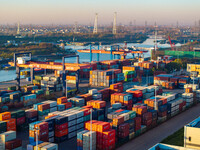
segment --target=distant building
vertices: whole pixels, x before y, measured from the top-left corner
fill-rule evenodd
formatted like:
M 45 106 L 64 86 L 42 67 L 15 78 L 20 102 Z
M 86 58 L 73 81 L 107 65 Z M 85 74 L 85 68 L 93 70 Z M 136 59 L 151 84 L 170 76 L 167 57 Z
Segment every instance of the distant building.
M 200 117 L 198 117 L 198 118 L 191 122 L 185 126 L 184 127 L 184 146 L 187 148 L 200 149 Z
M 149 149 L 147 150 L 198 150 L 196 149 L 188 148 L 177 146 L 165 144 L 159 143 Z
M 8 40 L 7 43 L 3 44 L 6 46 L 12 44 L 10 45 L 18 46 L 18 44 L 14 42 L 16 41 L 14 40 Z
M 200 64 L 187 64 L 187 71 L 190 72 L 198 72 L 199 75 L 200 73 Z

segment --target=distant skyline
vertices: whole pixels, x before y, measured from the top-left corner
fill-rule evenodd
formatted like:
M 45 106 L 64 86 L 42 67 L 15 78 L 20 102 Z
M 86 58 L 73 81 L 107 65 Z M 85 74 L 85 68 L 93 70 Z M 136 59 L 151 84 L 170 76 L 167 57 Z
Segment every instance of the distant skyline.
M 155 21 L 159 25 L 176 25 L 177 21 L 179 22 L 179 25 L 193 25 L 200 20 L 200 0 L 72 0 L 8 0 L 0 0 L 0 24 L 14 24 L 20 21 L 20 24 L 73 24 L 76 22 L 79 24 L 94 24 L 95 13 L 98 13 L 98 25 L 110 25 L 113 21 L 114 12 L 117 12 L 117 24 L 129 24 L 131 21 L 134 26 L 134 20 L 136 20 L 136 25 L 144 25 L 146 20 L 148 25 L 153 25 Z

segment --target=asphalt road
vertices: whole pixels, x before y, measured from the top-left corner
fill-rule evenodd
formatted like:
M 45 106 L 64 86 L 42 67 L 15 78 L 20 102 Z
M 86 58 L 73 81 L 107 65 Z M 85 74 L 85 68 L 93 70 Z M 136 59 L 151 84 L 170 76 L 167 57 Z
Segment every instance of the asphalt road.
M 146 132 L 140 136 L 130 141 L 117 149 L 118 150 L 146 150 L 158 143 L 181 128 L 185 125 L 197 118 L 199 115 L 200 117 L 200 104 L 197 105 L 174 117 L 160 125 Z

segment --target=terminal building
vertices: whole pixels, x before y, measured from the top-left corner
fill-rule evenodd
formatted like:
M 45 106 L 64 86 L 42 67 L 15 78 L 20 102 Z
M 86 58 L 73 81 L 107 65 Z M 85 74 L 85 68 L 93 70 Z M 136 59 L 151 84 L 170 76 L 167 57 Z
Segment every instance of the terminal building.
M 184 126 L 184 147 L 177 146 L 171 145 L 160 143 L 157 144 L 150 148 L 148 149 L 151 150 L 200 150 L 200 117 L 198 117 L 198 118 L 188 124 Z

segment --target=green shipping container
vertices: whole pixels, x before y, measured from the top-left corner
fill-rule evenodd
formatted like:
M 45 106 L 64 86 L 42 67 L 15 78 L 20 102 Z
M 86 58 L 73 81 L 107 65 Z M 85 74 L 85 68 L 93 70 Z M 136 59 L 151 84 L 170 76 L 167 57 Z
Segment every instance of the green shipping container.
M 41 116 L 48 115 L 46 114 L 50 113 L 50 110 L 49 109 L 42 111 L 38 111 L 38 114 Z
M 141 129 L 140 129 L 136 131 L 135 134 L 136 137 L 140 135 L 141 133 Z
M 13 118 L 17 119 L 25 116 L 25 111 L 23 110 L 17 110 L 19 111 L 11 112 L 11 118 Z
M 128 114 L 129 114 L 129 118 L 132 119 L 136 117 L 136 112 L 134 111 L 129 111 Z

